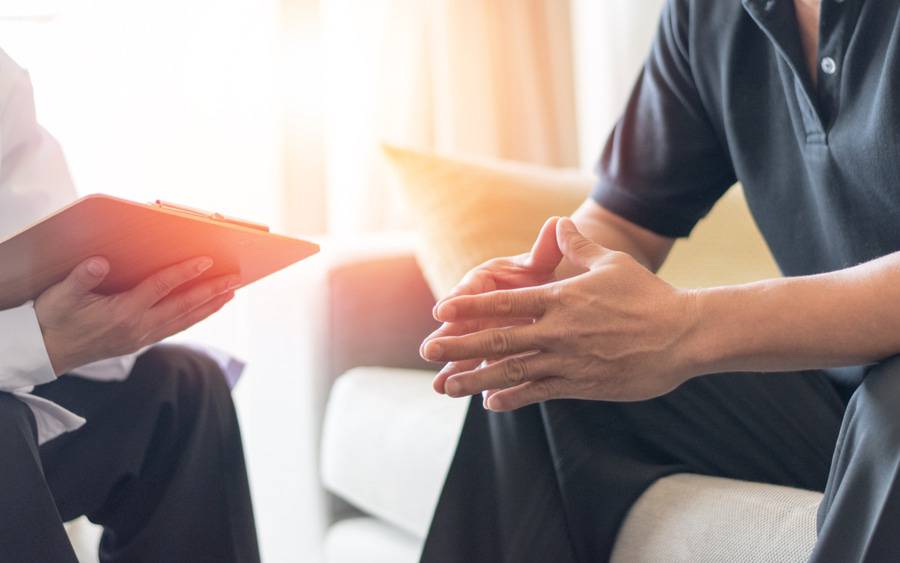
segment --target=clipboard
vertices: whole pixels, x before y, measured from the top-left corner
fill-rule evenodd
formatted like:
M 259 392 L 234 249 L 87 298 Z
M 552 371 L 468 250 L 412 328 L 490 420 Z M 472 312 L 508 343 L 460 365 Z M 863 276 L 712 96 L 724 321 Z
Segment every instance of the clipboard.
M 318 244 L 271 233 L 264 225 L 160 201 L 144 204 L 95 193 L 79 199 L 0 243 L 0 310 L 16 307 L 39 296 L 44 290 L 61 281 L 81 262 L 93 256 L 102 256 L 108 259 L 111 267 L 108 276 L 96 290 L 100 294 L 113 294 L 128 290 L 159 270 L 196 256 L 210 256 L 216 264 L 192 283 L 227 274 L 240 274 L 242 285 L 247 285 L 316 253 L 319 249 Z

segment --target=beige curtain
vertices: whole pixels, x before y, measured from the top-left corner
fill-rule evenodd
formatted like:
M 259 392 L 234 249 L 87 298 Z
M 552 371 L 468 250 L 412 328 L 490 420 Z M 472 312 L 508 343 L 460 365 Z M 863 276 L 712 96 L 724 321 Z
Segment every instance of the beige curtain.
M 572 26 L 572 42 L 574 49 L 575 82 L 579 131 L 580 164 L 583 169 L 589 170 L 594 166 L 609 133 L 622 111 L 638 74 L 648 53 L 658 25 L 659 15 L 665 0 L 571 0 Z
M 562 166 L 577 165 L 578 155 L 570 16 L 568 0 L 322 0 L 322 31 L 327 63 L 321 78 L 325 83 L 326 172 L 329 194 L 329 226 L 332 233 L 345 234 L 400 228 L 408 224 L 390 193 L 377 151 L 381 140 L 445 152 L 464 152 Z

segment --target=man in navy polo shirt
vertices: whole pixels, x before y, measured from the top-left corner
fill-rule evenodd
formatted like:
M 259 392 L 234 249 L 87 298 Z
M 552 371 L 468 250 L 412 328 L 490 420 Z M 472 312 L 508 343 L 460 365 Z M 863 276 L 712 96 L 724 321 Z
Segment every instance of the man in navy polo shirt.
M 900 561 L 900 359 L 900 282 L 900 22 L 900 3 L 872 0 L 671 0 L 664 10 L 656 40 L 627 105 L 602 154 L 594 193 L 571 218 L 550 219 L 528 255 L 493 260 L 471 272 L 434 313 L 445 324 L 422 345 L 424 358 L 448 363 L 435 380 L 435 389 L 455 397 L 475 395 L 425 548 L 424 561 L 600 561 L 608 559 L 619 527 L 630 506 L 655 479 L 677 472 L 694 472 L 824 491 L 813 562 Z M 686 236 L 735 180 L 743 183 L 749 206 L 785 278 L 737 286 L 688 291 L 673 288 L 655 276 L 677 237 Z

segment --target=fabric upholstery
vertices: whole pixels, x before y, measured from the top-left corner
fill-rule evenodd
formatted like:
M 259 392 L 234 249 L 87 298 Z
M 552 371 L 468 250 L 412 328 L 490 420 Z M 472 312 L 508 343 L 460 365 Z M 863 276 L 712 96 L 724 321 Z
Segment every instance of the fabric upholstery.
M 361 509 L 421 538 L 425 536 L 456 445 L 467 403 L 436 394 L 431 388 L 432 372 L 381 368 L 358 368 L 344 374 L 335 382 L 326 412 L 322 438 L 321 468 L 323 483 L 327 489 Z
M 377 255 L 355 260 L 339 261 L 328 270 L 327 314 L 328 360 L 330 376 L 335 377 L 354 367 L 372 365 L 421 369 L 432 367 L 418 355 L 418 348 L 424 337 L 439 326 L 432 316 L 433 298 L 410 251 L 397 254 Z
M 710 563 L 727 561 L 733 563 L 786 563 L 807 561 L 816 540 L 816 511 L 821 498 L 820 493 L 785 487 L 697 475 L 679 474 L 662 479 L 653 485 L 633 506 L 621 530 L 611 559 L 613 563 L 655 562 L 676 563 Z

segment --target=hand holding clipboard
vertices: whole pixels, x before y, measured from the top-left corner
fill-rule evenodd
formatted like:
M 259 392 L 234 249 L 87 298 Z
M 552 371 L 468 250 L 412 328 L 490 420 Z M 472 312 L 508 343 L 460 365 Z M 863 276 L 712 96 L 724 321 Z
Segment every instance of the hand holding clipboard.
M 0 310 L 13 308 L 36 299 L 36 309 L 52 364 L 58 373 L 99 358 L 119 355 L 156 341 L 191 325 L 224 305 L 236 285 L 246 285 L 317 252 L 317 244 L 273 234 L 260 225 L 163 203 L 146 205 L 102 195 L 90 195 L 79 200 L 0 243 Z M 54 355 L 54 347 L 64 351 Z

